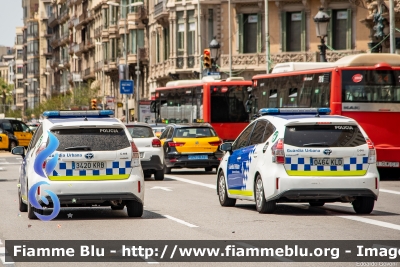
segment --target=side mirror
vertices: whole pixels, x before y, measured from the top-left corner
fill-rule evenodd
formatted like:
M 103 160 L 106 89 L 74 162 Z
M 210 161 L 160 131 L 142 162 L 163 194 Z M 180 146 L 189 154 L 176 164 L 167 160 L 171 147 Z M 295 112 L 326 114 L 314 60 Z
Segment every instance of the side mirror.
M 232 143 L 222 143 L 224 144 L 220 145 L 220 150 L 227 152 L 231 152 L 232 150 Z
M 23 157 L 24 159 L 25 155 L 25 148 L 22 146 L 16 146 L 18 147 L 14 147 L 11 152 L 14 155 L 19 155 Z

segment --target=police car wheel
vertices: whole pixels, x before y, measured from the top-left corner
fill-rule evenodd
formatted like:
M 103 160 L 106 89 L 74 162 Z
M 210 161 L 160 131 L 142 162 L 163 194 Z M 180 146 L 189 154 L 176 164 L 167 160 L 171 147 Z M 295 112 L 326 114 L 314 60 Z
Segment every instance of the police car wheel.
M 21 191 L 20 187 L 18 190 L 19 204 L 19 211 L 22 212 L 27 212 L 27 205 L 24 203 L 23 202 L 21 197 L 21 193 L 20 189 Z
M 373 210 L 375 201 L 374 198 L 368 197 L 359 197 L 354 201 L 352 202 L 353 208 L 357 214 L 370 214 L 372 211 Z
M 164 180 L 164 170 L 157 170 L 154 175 L 155 180 L 159 181 Z
M 219 201 L 221 205 L 221 206 L 230 207 L 235 206 L 236 203 L 236 199 L 229 198 L 227 194 L 226 185 L 225 180 L 224 173 L 221 171 L 218 177 L 218 189 Z
M 127 212 L 129 217 L 141 217 L 143 213 L 143 204 L 139 203 L 139 202 L 132 200 L 128 201 L 127 201 L 126 207 L 127 205 Z
M 37 209 L 31 206 L 29 202 L 27 206 L 28 218 L 31 219 L 37 219 L 37 217 L 35 213 L 33 212 L 39 213 L 37 214 L 43 215 L 43 209 Z
M 313 207 L 319 207 L 324 206 L 325 202 L 321 202 L 317 201 L 319 202 L 309 202 L 309 205 Z
M 260 175 L 258 175 L 256 180 L 255 187 L 255 196 L 256 208 L 259 213 L 272 213 L 275 211 L 276 205 L 276 201 L 266 201 L 264 195 L 263 183 L 262 179 Z

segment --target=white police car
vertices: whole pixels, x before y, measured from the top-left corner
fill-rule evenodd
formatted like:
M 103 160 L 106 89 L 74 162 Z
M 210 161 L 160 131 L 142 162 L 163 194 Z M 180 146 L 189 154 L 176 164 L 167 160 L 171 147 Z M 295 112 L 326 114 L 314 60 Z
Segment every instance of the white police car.
M 224 206 L 234 206 L 237 199 L 250 200 L 255 201 L 257 210 L 261 213 L 273 213 L 276 207 L 276 203 L 285 202 L 307 202 L 312 206 L 322 206 L 328 202 L 351 202 L 356 213 L 365 214 L 371 213 L 379 193 L 379 176 L 376 165 L 376 152 L 373 144 L 361 127 L 355 120 L 346 117 L 325 115 L 330 113 L 329 108 L 311 109 L 285 109 L 269 108 L 260 110 L 260 117 L 247 126 L 233 143 L 223 143 L 220 150 L 227 151 L 217 171 L 217 188 L 220 204 Z
M 54 209 L 59 211 L 60 206 L 90 206 L 94 204 L 105 206 L 111 206 L 113 210 L 119 210 L 127 207 L 128 217 L 142 217 L 144 201 L 144 178 L 140 163 L 139 152 L 128 131 L 122 122 L 116 118 L 112 118 L 113 112 L 108 110 L 97 111 L 47 111 L 42 114 L 45 118 L 36 131 L 25 154 L 24 147 L 17 147 L 11 152 L 16 155 L 20 155 L 24 158 L 20 169 L 19 186 L 19 210 L 23 212 L 28 211 L 29 219 L 44 218 L 42 205 L 50 202 Z

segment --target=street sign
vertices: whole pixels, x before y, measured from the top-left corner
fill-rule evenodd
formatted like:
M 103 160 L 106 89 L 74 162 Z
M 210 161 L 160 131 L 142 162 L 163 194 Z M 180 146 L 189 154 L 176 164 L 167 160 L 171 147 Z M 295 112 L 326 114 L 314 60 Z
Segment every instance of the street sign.
M 220 72 L 207 72 L 207 75 L 205 76 L 214 77 L 212 78 L 219 80 L 217 79 L 221 79 L 221 77 Z
M 117 107 L 119 108 L 123 107 L 123 103 L 121 102 L 117 102 Z
M 134 90 L 134 84 L 133 80 L 121 80 L 120 83 L 120 93 L 123 94 L 133 94 Z

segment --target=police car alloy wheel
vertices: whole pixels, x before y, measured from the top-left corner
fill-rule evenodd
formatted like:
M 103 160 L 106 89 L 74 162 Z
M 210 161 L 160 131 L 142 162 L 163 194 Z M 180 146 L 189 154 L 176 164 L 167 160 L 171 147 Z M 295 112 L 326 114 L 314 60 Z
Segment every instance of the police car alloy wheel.
M 263 183 L 262 179 L 260 175 L 258 175 L 256 180 L 255 189 L 255 194 L 256 208 L 258 212 L 263 213 L 273 213 L 276 207 L 276 202 L 274 201 L 266 201 L 265 199 L 264 192 Z
M 218 191 L 219 199 L 221 206 L 225 206 L 230 207 L 235 206 L 236 202 L 236 199 L 229 198 L 227 194 L 225 179 L 225 177 L 222 171 L 221 171 L 218 178 Z

